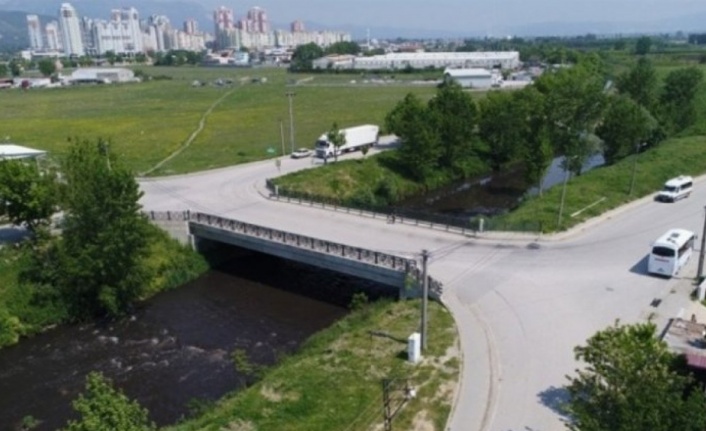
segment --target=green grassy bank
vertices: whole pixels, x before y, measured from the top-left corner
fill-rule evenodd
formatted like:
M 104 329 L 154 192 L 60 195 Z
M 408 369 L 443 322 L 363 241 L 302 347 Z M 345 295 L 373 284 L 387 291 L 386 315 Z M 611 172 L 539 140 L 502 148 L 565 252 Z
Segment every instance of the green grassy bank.
M 419 300 L 394 302 L 381 301 L 355 312 L 308 340 L 298 353 L 282 360 L 281 364 L 264 374 L 262 380 L 247 389 L 225 397 L 197 417 L 166 429 L 172 431 L 211 430 L 253 430 L 314 431 L 383 429 L 382 380 L 389 378 L 399 379 L 391 395 L 397 402 L 403 396 L 400 387 L 406 379 L 417 392 L 417 396 L 409 401 L 394 420 L 393 429 L 406 429 L 443 430 L 451 410 L 455 388 L 458 380 L 460 361 L 457 350 L 457 334 L 451 314 L 439 303 L 430 303 L 428 349 L 422 362 L 412 366 L 406 360 L 406 338 L 419 327 Z M 371 335 L 371 331 L 385 332 L 387 336 Z

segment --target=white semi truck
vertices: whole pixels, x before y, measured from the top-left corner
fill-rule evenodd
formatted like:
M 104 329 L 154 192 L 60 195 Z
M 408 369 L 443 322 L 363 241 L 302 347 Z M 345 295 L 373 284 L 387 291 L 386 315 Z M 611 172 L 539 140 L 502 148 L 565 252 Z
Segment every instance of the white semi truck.
M 328 132 L 321 135 L 317 141 L 315 147 L 316 156 L 320 158 L 326 158 L 341 154 L 346 152 L 359 150 L 364 147 L 369 147 L 377 144 L 379 135 L 379 127 L 376 125 L 362 125 L 339 130 L 345 137 L 345 143 L 337 149 L 328 139 Z

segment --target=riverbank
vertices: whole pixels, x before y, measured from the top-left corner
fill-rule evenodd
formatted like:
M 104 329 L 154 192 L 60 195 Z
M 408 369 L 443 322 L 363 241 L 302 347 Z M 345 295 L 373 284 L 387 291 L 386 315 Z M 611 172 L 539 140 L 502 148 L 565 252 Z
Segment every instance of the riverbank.
M 45 298 L 41 295 L 41 291 L 22 279 L 22 272 L 27 268 L 30 250 L 27 244 L 17 243 L 11 246 L 0 248 L 0 348 L 17 343 L 23 337 L 28 337 L 65 321 L 68 316 L 65 306 L 58 301 Z M 164 232 L 156 227 L 151 227 L 149 252 L 145 264 L 155 276 L 145 289 L 142 299 L 147 299 L 155 294 L 181 285 L 205 272 L 209 267 L 204 257 L 172 239 Z
M 214 405 L 204 407 L 198 416 L 164 429 L 170 431 L 237 429 L 279 429 L 313 431 L 382 429 L 383 423 L 383 380 L 392 379 L 389 393 L 393 410 L 403 401 L 406 385 L 415 392 L 394 419 L 394 429 L 444 430 L 452 407 L 459 378 L 461 360 L 458 345 L 458 336 L 452 316 L 442 305 L 434 302 L 429 304 L 428 348 L 422 361 L 415 365 L 407 363 L 407 337 L 419 328 L 420 300 L 395 302 L 379 301 L 357 310 L 307 341 L 297 353 L 281 360 L 279 364 L 263 373 L 262 380 L 244 390 L 225 397 Z

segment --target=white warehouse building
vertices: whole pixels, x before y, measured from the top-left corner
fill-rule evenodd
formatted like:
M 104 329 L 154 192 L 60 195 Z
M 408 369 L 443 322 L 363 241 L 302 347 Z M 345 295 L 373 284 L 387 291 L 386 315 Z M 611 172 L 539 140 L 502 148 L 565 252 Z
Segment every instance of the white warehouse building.
M 132 70 L 125 68 L 79 68 L 73 71 L 68 81 L 71 83 L 112 83 L 133 82 L 138 81 Z
M 353 57 L 351 68 L 363 70 L 398 70 L 410 67 L 416 69 L 434 68 L 438 69 L 453 68 L 483 68 L 490 69 L 497 68 L 510 70 L 519 68 L 521 64 L 518 51 L 508 51 L 506 52 L 432 52 L 410 53 L 391 53 L 366 57 Z
M 487 89 L 500 84 L 501 80 L 501 76 L 497 73 L 493 74 L 490 70 L 478 68 L 472 68 L 468 69 L 446 69 L 444 72 L 444 79 L 452 80 L 464 88 Z

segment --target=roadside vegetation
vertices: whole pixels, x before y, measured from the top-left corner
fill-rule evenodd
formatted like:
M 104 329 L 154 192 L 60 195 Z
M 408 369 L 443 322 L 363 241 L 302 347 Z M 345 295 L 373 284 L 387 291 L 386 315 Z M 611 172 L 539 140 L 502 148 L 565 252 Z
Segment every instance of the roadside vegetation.
M 683 430 L 700 431 L 706 427 L 706 413 L 702 407 L 706 401 L 701 382 L 696 380 L 686 365 L 684 358 L 670 351 L 666 343 L 657 337 L 657 327 L 651 322 L 628 325 L 617 323 L 591 336 L 583 346 L 577 346 L 574 350 L 576 360 L 585 364 L 585 368 L 577 369 L 574 375 L 567 376 L 568 383 L 565 387 L 569 397 L 557 408 L 570 419 L 565 424 L 570 431 L 620 431 L 643 430 L 662 431 Z

